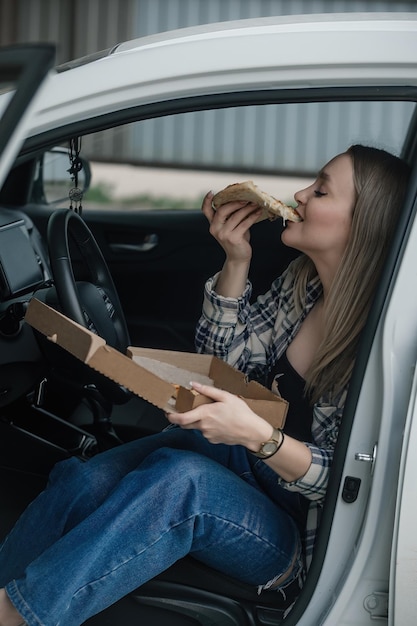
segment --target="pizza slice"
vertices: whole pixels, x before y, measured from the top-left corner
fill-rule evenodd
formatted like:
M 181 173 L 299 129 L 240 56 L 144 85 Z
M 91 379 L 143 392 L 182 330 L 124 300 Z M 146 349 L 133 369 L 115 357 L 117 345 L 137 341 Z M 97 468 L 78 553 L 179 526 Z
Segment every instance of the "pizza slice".
M 272 221 L 280 217 L 285 221 L 287 220 L 295 222 L 299 222 L 303 220 L 294 207 L 289 206 L 263 191 L 250 180 L 239 183 L 232 184 L 215 194 L 212 200 L 213 208 L 217 209 L 224 204 L 234 201 L 243 201 L 252 202 L 258 205 L 262 209 L 262 213 L 257 221 L 268 219 Z

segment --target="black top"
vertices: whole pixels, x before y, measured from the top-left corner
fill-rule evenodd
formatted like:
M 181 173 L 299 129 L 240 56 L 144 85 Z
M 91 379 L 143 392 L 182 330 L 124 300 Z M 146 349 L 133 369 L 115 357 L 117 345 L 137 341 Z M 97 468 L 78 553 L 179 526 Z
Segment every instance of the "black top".
M 305 381 L 297 371 L 292 366 L 288 360 L 286 353 L 284 353 L 269 373 L 268 378 L 268 387 L 273 388 L 276 384 L 280 394 L 289 404 L 285 425 L 283 430 L 288 435 L 302 441 L 311 442 L 312 407 L 305 395 Z

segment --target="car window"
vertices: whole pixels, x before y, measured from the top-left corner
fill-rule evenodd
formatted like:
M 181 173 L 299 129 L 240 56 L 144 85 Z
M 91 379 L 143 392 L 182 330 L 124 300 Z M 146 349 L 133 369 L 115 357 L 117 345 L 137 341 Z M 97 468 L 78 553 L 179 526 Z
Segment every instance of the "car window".
M 140 121 L 83 137 L 81 155 L 91 164 L 91 182 L 89 191 L 83 196 L 83 208 L 88 210 L 109 208 L 122 210 L 198 208 L 205 193 L 210 189 L 217 190 L 233 182 L 250 178 L 269 192 L 286 202 L 291 202 L 295 191 L 310 182 L 318 168 L 335 154 L 343 151 L 352 143 L 361 143 L 386 149 L 397 154 L 401 152 L 415 108 L 415 102 L 382 101 L 361 102 L 315 102 L 233 107 L 225 109 L 199 111 Z M 52 167 L 44 173 L 50 175 L 48 197 L 56 201 L 53 191 L 57 184 Z M 60 178 L 66 174 L 66 168 L 61 166 Z

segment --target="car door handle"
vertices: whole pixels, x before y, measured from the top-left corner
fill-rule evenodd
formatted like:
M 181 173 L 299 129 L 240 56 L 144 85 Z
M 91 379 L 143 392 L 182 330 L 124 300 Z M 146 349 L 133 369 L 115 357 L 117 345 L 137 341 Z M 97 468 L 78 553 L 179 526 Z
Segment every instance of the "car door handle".
M 142 253 L 150 251 L 156 247 L 159 242 L 159 237 L 155 232 L 150 234 L 146 235 L 140 243 L 112 243 L 109 245 L 111 252 L 118 254 L 123 253 Z

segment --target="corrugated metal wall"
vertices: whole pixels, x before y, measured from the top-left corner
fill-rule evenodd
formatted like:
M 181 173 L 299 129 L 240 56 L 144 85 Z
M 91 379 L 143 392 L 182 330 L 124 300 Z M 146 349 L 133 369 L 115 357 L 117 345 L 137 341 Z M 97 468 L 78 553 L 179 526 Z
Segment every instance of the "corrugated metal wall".
M 151 0 L 145 1 L 138 1 L 139 8 L 136 27 L 137 37 L 171 29 L 199 24 L 238 19 L 278 15 L 289 15 L 319 13 L 372 11 L 416 11 L 416 2 L 411 0 L 407 1 L 385 0 Z
M 417 0 L 400 1 L 396 0 L 0 0 L 0 46 L 18 42 L 51 41 L 58 43 L 57 62 L 61 63 L 112 46 L 118 42 L 172 29 L 227 20 L 275 15 L 294 15 L 302 13 L 346 13 L 354 11 L 417 11 Z
M 389 125 L 391 137 L 401 136 L 410 114 L 410 105 L 399 105 L 394 116 L 388 114 L 388 108 L 374 105 L 335 106 L 322 104 L 310 106 L 307 110 L 300 106 L 286 107 L 285 116 L 277 115 L 275 107 L 249 107 L 242 110 L 215 111 L 183 117 L 152 121 L 135 128 L 134 132 L 108 131 L 94 141 L 85 141 L 82 148 L 93 157 L 110 160 L 185 166 L 189 165 L 243 169 L 250 165 L 246 157 L 249 143 L 259 169 L 268 169 L 272 162 L 277 170 L 297 170 L 300 174 L 314 171 L 325 155 L 335 153 L 349 142 L 345 120 L 354 114 L 358 121 L 355 131 L 360 139 L 362 129 L 377 139 Z M 57 59 L 59 63 L 110 47 L 121 41 L 185 26 L 235 19 L 263 16 L 306 13 L 370 11 L 417 11 L 417 1 L 362 0 L 0 0 L 0 41 L 2 45 L 18 42 L 51 41 L 58 43 Z M 228 140 L 237 124 L 245 130 L 246 143 Z M 306 128 L 312 139 L 306 143 Z M 206 141 L 201 141 L 201 132 L 205 133 Z M 367 124 L 366 120 L 372 120 L 372 128 Z
M 0 0 L 0 45 L 6 45 L 14 43 L 44 41 L 57 43 L 57 64 L 104 49 L 136 36 L 137 16 L 140 2 L 136 0 Z
M 118 42 L 167 30 L 205 23 L 252 17 L 308 13 L 374 11 L 417 11 L 417 0 L 400 1 L 396 0 L 0 0 L 0 46 L 18 42 L 51 41 L 58 43 L 57 63 L 61 63 L 112 46 Z
M 315 172 L 321 164 L 354 143 L 362 143 L 386 149 L 395 153 L 399 152 L 416 104 L 408 102 L 373 103 L 369 102 L 347 102 L 343 103 L 323 103 L 291 104 L 243 107 L 235 109 L 205 111 L 146 121 L 136 125 L 126 138 L 124 153 L 130 155 L 131 162 L 138 162 L 138 156 L 142 163 L 170 166 L 174 164 L 189 168 L 226 169 L 251 173 L 289 173 L 307 177 Z

